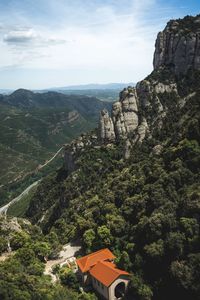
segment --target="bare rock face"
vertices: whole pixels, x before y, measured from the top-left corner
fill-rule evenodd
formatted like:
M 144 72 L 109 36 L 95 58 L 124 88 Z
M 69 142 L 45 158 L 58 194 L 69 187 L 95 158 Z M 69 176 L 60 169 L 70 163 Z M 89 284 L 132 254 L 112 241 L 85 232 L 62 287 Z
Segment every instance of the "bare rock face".
M 137 129 L 139 123 L 138 112 L 138 102 L 136 90 L 130 87 L 125 89 L 120 93 L 120 100 L 114 103 L 112 109 L 111 118 L 109 115 L 108 111 L 106 110 L 101 111 L 99 125 L 99 139 L 104 143 L 110 143 L 117 141 L 121 139 L 125 139 L 132 133 Z
M 124 154 L 123 155 L 125 160 L 129 159 L 131 152 L 132 145 L 129 139 L 127 139 L 125 143 L 124 152 Z
M 71 124 L 72 123 L 79 119 L 80 115 L 76 110 L 72 110 L 74 111 L 70 111 L 68 114 L 67 119 L 67 123 Z
M 129 89 L 124 89 L 120 94 L 120 100 L 117 102 L 113 104 L 112 115 L 112 120 L 113 120 L 116 137 L 116 139 L 127 138 L 128 134 L 132 132 L 137 128 L 138 124 L 138 112 L 137 97 L 136 90 L 132 88 L 127 88 Z
M 174 71 L 176 75 L 185 74 L 190 68 L 200 70 L 200 16 L 194 17 L 185 17 L 184 19 L 175 21 L 170 21 L 167 25 L 164 31 L 159 33 L 156 41 L 153 66 L 154 64 L 154 69 L 158 69 L 160 67 L 167 66 Z
M 84 141 L 84 140 L 83 136 L 80 136 L 80 137 L 73 141 L 69 144 L 65 146 L 64 155 L 64 163 L 65 169 L 68 173 L 68 175 L 70 174 L 77 169 L 76 162 L 76 155 L 79 151 L 80 153 L 85 146 Z
M 107 143 L 115 141 L 115 134 L 113 121 L 109 115 L 108 111 L 104 109 L 104 110 L 101 111 L 99 125 L 99 129 L 100 139 L 103 143 Z
M 145 137 L 149 130 L 149 127 L 145 118 L 144 117 L 141 123 L 138 127 L 138 133 L 137 131 L 138 135 L 138 141 L 141 142 L 143 141 Z
M 100 115 L 99 130 L 99 140 L 105 144 L 114 143 L 123 140 L 125 141 L 124 156 L 125 160 L 129 158 L 131 149 L 134 144 L 138 142 L 142 142 L 145 137 L 148 130 L 148 125 L 146 120 L 144 116 L 142 116 L 140 109 L 141 106 L 140 101 L 141 101 L 138 97 L 136 89 L 132 87 L 128 87 L 123 90 L 120 94 L 119 101 L 115 102 L 112 107 L 111 118 L 107 110 L 103 110 Z
M 118 102 L 113 103 L 112 110 L 110 116 L 107 110 L 103 110 L 100 115 L 97 143 L 95 142 L 94 147 L 110 146 L 123 140 L 124 148 L 124 158 L 128 160 L 132 148 L 138 143 L 142 143 L 145 138 L 152 138 L 159 146 L 154 148 L 154 152 L 158 154 L 162 147 L 162 141 L 165 130 L 165 125 L 167 120 L 173 121 L 173 110 L 178 112 L 193 95 L 190 90 L 184 89 L 184 94 L 180 92 L 180 87 L 181 77 L 187 77 L 189 73 L 185 76 L 188 70 L 200 70 L 200 15 L 194 17 L 188 17 L 169 22 L 163 32 L 159 33 L 156 41 L 154 59 L 154 71 L 145 79 L 137 83 L 136 87 L 127 87 L 120 93 Z M 69 170 L 73 168 L 71 157 L 72 152 L 68 155 L 66 151 Z M 75 154 L 79 151 L 76 146 Z
M 159 145 L 154 146 L 153 150 L 152 150 L 154 154 L 159 155 L 160 155 L 161 151 L 162 153 L 163 146 L 158 144 Z

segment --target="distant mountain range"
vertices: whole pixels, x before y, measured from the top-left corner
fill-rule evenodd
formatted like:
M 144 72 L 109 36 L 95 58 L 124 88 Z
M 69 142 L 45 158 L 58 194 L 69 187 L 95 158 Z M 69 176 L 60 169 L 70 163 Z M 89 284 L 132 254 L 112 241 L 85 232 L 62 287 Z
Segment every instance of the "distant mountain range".
M 53 92 L 57 92 L 68 95 L 80 95 L 84 96 L 95 97 L 103 101 L 107 101 L 112 102 L 117 100 L 119 96 L 119 92 L 128 86 L 135 86 L 135 83 L 109 83 L 107 84 L 95 84 L 77 85 L 73 85 L 62 87 L 56 87 L 39 90 L 32 90 L 32 92 L 41 93 Z M 8 89 L 0 89 L 0 94 L 7 95 L 9 95 L 14 92 L 14 90 Z
M 14 91 L 11 89 L 0 89 L 0 94 L 4 94 L 5 95 L 10 94 Z
M 55 152 L 63 145 L 82 133 L 95 128 L 99 115 L 99 111 L 104 108 L 111 109 L 111 103 L 101 101 L 97 98 L 77 95 L 66 95 L 52 91 L 45 93 L 36 93 L 24 89 L 20 89 L 9 95 L 0 95 L 0 163 L 1 167 L 0 172 L 0 202 L 9 195 L 10 186 L 9 182 L 21 180 L 25 175 L 37 169 L 38 165 L 43 163 Z
M 109 83 L 107 84 L 94 84 L 76 85 L 72 85 L 64 87 L 58 87 L 47 89 L 46 90 L 60 91 L 65 90 L 100 90 L 113 90 L 118 89 L 116 90 L 121 90 L 126 87 L 129 86 L 135 86 L 135 83 Z
M 116 83 L 100 84 L 96 84 L 90 83 L 92 84 L 71 85 L 63 87 L 56 87 L 41 89 L 34 89 L 31 91 L 36 92 L 57 91 L 64 91 L 68 90 L 72 91 L 95 90 L 121 90 L 126 87 L 129 86 L 135 86 L 135 83 L 131 83 Z M 0 94 L 10 94 L 15 91 L 13 90 L 15 89 L 0 89 Z

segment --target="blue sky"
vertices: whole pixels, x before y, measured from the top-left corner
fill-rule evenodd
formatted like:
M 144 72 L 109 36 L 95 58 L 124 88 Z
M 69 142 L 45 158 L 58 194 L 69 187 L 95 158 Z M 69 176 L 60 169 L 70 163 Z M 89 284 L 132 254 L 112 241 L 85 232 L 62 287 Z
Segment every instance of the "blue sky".
M 138 82 L 152 71 L 152 61 L 155 41 L 157 33 L 164 28 L 169 19 L 179 18 L 188 15 L 195 15 L 200 13 L 200 1 L 195 0 L 169 1 L 157 0 L 59 0 L 0 0 L 0 88 L 9 88 L 13 89 L 22 88 L 37 89 L 55 86 L 63 86 L 77 84 L 119 82 Z

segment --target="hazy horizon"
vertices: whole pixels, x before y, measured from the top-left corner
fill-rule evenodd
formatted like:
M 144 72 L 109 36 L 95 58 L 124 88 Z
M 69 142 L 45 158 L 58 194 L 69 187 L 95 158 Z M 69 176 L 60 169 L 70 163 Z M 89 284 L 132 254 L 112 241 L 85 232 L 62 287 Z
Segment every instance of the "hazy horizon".
M 81 91 L 82 90 L 93 89 L 98 89 L 98 85 L 99 87 L 99 89 L 103 89 L 103 86 L 118 85 L 123 85 L 125 86 L 130 85 L 134 85 L 137 83 L 129 82 L 107 82 L 103 83 L 92 82 L 85 84 L 81 84 L 81 83 L 77 85 L 76 84 L 63 86 L 53 86 L 45 87 L 38 89 L 37 88 L 35 89 L 20 87 L 12 89 L 13 88 L 0 88 L 0 91 L 14 91 L 22 89 L 34 91 L 43 91 L 64 89 L 69 90 L 78 90 L 79 87 Z M 117 88 L 119 87 L 113 87 L 113 89 Z M 110 86 L 108 89 L 112 89 Z M 96 87 L 91 87 L 94 86 Z

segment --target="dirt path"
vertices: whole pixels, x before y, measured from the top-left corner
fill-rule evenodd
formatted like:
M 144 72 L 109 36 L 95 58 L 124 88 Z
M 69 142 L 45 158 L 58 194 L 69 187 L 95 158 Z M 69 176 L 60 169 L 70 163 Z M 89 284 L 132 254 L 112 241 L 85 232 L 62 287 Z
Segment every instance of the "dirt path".
M 62 266 L 65 264 L 67 264 L 67 262 L 70 258 L 74 258 L 76 253 L 77 252 L 82 248 L 80 247 L 82 246 L 78 245 L 66 244 L 68 245 L 64 245 L 59 255 L 59 258 L 54 260 L 50 260 L 46 262 L 45 267 L 44 274 L 47 275 L 51 276 L 53 284 L 54 283 L 58 280 L 58 279 L 56 275 L 52 273 L 52 270 L 55 265 L 59 265 Z M 13 252 L 2 253 L 4 254 L 0 255 L 0 262 L 3 262 L 11 256 L 14 255 L 15 251 L 11 251 Z
M 45 265 L 45 269 L 44 274 L 46 275 L 50 275 L 52 279 L 52 282 L 55 283 L 58 279 L 56 275 L 52 273 L 52 270 L 55 265 L 59 265 L 61 266 L 65 264 L 67 264 L 68 259 L 75 257 L 76 252 L 78 252 L 81 248 L 81 246 L 80 245 L 76 245 L 68 244 L 64 246 L 63 247 L 63 248 L 59 255 L 59 258 L 55 260 L 49 260 Z

